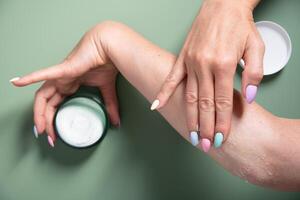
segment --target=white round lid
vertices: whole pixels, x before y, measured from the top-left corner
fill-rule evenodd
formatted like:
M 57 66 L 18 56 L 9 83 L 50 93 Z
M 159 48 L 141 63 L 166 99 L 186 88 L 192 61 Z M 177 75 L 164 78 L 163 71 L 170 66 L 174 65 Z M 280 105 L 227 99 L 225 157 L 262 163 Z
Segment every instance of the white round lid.
M 279 25 L 273 22 L 269 21 L 261 21 L 256 23 L 256 27 L 260 34 L 265 45 L 265 53 L 263 63 L 264 75 L 270 75 L 278 72 L 285 67 L 289 60 L 291 56 L 292 50 L 292 44 L 289 35 L 285 29 Z M 243 68 L 245 64 L 242 59 L 239 63 Z
M 72 146 L 81 148 L 90 146 L 97 142 L 102 136 L 105 130 L 106 121 L 105 114 L 102 108 L 95 101 L 88 98 L 82 97 L 77 97 L 68 101 L 61 106 L 57 113 L 55 120 L 55 124 L 57 133 L 64 142 Z

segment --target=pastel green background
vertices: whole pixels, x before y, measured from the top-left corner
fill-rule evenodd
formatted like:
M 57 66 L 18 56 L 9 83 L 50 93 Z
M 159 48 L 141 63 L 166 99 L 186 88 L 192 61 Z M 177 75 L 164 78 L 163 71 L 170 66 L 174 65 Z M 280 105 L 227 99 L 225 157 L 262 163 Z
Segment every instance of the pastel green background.
M 61 61 L 78 41 L 85 31 L 97 23 L 107 19 L 111 19 L 124 22 L 153 42 L 173 52 L 178 53 L 191 23 L 201 5 L 201 1 L 187 0 L 56 0 L 49 1 L 33 0 L 0 0 L 0 94 L 1 98 L 0 117 L 0 199 L 37 199 L 50 200 L 102 199 L 106 200 L 117 199 L 143 200 L 164 199 L 237 199 L 300 199 L 300 195 L 296 193 L 285 193 L 254 186 L 229 174 L 208 157 L 194 148 L 177 134 L 158 113 L 149 111 L 149 103 L 120 76 L 118 83 L 118 90 L 120 101 L 122 124 L 120 129 L 110 129 L 102 143 L 94 148 L 83 150 L 71 149 L 59 141 L 54 149 L 50 149 L 43 135 L 37 141 L 32 135 L 32 106 L 34 94 L 39 84 L 23 88 L 13 88 L 8 81 L 12 77 L 19 76 Z M 293 54 L 285 70 L 275 76 L 269 77 L 264 80 L 259 91 L 257 101 L 273 113 L 286 117 L 300 118 L 300 93 L 299 89 L 300 61 L 300 1 L 296 0 L 283 1 L 277 0 L 264 0 L 255 12 L 255 20 L 272 20 L 284 26 L 290 34 L 293 44 Z M 240 89 L 240 75 L 236 75 L 235 87 Z

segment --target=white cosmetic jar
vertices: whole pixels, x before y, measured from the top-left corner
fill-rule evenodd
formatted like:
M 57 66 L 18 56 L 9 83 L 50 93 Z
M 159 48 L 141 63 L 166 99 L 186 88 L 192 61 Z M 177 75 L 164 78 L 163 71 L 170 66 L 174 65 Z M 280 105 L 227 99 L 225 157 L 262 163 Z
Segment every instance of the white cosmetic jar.
M 282 70 L 287 64 L 291 56 L 292 52 L 292 43 L 289 35 L 287 31 L 283 27 L 276 23 L 271 21 L 260 21 L 255 23 L 258 31 L 265 45 L 265 51 L 263 63 L 264 75 L 271 75 L 276 73 Z M 239 64 L 243 69 L 245 65 L 244 60 L 241 60 Z
M 83 93 L 81 92 L 71 96 L 67 97 L 59 106 L 55 114 L 54 121 L 53 120 L 55 132 L 63 142 L 72 147 L 77 148 L 85 148 L 90 147 L 98 143 L 102 140 L 105 135 L 109 125 L 109 123 L 105 107 L 100 97 L 96 95 L 87 92 Z

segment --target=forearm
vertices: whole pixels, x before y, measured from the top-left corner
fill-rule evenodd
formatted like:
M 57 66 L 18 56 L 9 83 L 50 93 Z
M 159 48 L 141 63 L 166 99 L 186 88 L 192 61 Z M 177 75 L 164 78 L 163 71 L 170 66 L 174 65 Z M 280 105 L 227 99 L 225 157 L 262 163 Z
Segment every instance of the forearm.
M 296 144 L 290 147 L 289 142 L 296 143 L 295 141 L 300 141 L 299 121 L 285 120 L 276 117 L 266 111 L 258 105 L 254 103 L 250 105 L 244 102 L 240 94 L 236 91 L 234 99 L 234 109 L 231 132 L 228 139 L 219 150 L 212 149 L 209 154 L 225 168 L 234 174 L 253 183 L 278 188 L 285 188 L 294 189 L 300 186 L 300 176 L 296 173 L 291 176 L 283 169 L 285 165 L 283 161 L 288 165 L 292 165 L 295 172 L 300 170 L 300 164 L 296 162 L 300 159 L 300 152 Z M 100 41 L 107 56 L 111 60 L 126 79 L 146 97 L 149 101 L 153 100 L 161 85 L 174 64 L 176 57 L 168 52 L 152 44 L 128 28 L 122 25 L 109 22 L 100 33 Z M 167 105 L 159 111 L 172 126 L 188 141 L 188 131 L 186 125 L 184 95 L 185 81 L 179 86 Z M 285 154 L 287 150 L 294 152 L 292 161 L 289 160 L 289 156 Z M 292 124 L 292 126 L 287 126 L 287 124 Z M 287 147 L 282 147 L 283 143 Z
M 206 0 L 203 2 L 207 2 L 211 1 L 224 4 L 230 4 L 241 5 L 246 7 L 253 11 L 254 9 L 258 4 L 261 0 Z

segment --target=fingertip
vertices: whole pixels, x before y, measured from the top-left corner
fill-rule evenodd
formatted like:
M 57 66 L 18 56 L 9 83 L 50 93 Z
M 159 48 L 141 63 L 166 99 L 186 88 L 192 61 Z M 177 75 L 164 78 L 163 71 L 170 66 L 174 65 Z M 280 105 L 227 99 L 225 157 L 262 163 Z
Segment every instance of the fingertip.
M 221 132 L 217 132 L 214 137 L 214 147 L 216 148 L 220 148 L 222 145 L 224 141 L 224 134 Z
M 56 140 L 56 135 L 53 127 L 50 127 L 48 131 L 48 137 L 49 135 L 54 143 Z
M 252 85 L 250 84 L 246 87 L 245 98 L 246 96 L 246 101 L 250 104 L 255 100 L 258 88 L 256 85 Z
M 104 87 L 99 87 L 100 92 L 101 91 L 104 101 L 106 110 L 109 118 L 110 124 L 111 124 L 116 127 L 119 127 L 120 125 L 120 118 L 119 109 L 118 100 L 114 84 Z
M 160 92 L 157 96 L 156 99 L 154 99 L 150 107 L 151 112 L 152 111 L 157 110 L 162 108 L 168 103 L 169 99 L 172 94 L 169 95 L 169 93 L 164 93 Z
M 224 143 L 227 139 L 229 135 L 231 126 L 231 118 L 227 118 L 229 119 L 227 121 L 217 122 L 216 127 L 213 139 L 215 149 L 216 148 L 220 148 Z
M 256 96 L 258 86 L 262 80 L 264 75 L 263 70 L 262 64 L 257 64 L 253 61 L 245 65 L 247 66 L 245 68 L 245 69 L 242 74 L 242 93 L 244 97 L 247 101 L 249 103 L 253 102 Z
M 120 125 L 120 117 L 119 112 L 117 106 L 107 106 L 107 110 L 109 117 L 109 119 L 112 125 L 116 127 L 119 127 Z
M 205 138 L 204 137 L 201 141 L 201 146 L 202 150 L 206 153 L 210 150 L 211 146 L 211 141 L 209 139 Z
M 119 127 L 120 125 L 120 116 L 118 110 L 115 110 L 113 113 L 112 112 L 110 117 L 112 122 L 114 126 Z
M 120 127 L 120 123 L 121 125 L 120 121 L 120 120 L 121 119 L 117 118 L 110 117 L 111 124 L 116 127 Z
M 194 146 L 197 146 L 199 143 L 199 137 L 198 132 L 194 131 L 191 131 L 189 134 L 191 144 Z
M 11 79 L 10 78 L 9 82 L 13 83 L 19 80 L 21 78 L 19 77 L 15 77 Z
M 35 128 L 38 135 L 42 134 L 44 131 L 45 130 L 40 127 L 42 126 L 35 125 Z
M 160 101 L 159 99 L 155 99 L 151 105 L 150 109 L 152 110 L 152 111 L 157 109 L 161 106 Z
M 39 134 L 35 125 L 33 127 L 33 133 L 35 138 L 37 139 L 39 135 Z
M 54 144 L 54 140 L 49 134 L 47 137 L 48 144 L 49 144 L 53 149 L 55 145 Z
M 39 123 L 35 123 L 34 126 L 34 128 L 38 135 L 41 135 L 44 131 L 45 130 Z
M 10 81 L 14 86 L 18 87 L 22 87 L 32 84 L 32 83 L 27 80 L 25 79 L 27 78 L 21 77 L 17 77 L 10 80 Z
M 21 86 L 19 82 L 21 78 L 19 77 L 15 77 L 11 79 L 8 81 L 15 86 L 18 87 L 20 87 Z
M 45 130 L 46 126 L 46 124 L 45 120 L 43 116 L 38 116 L 40 117 L 35 116 L 34 119 L 34 126 L 35 126 L 38 133 L 38 134 L 42 134 Z

